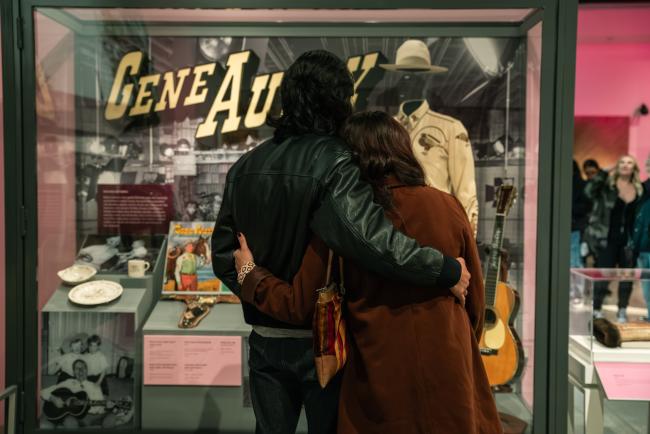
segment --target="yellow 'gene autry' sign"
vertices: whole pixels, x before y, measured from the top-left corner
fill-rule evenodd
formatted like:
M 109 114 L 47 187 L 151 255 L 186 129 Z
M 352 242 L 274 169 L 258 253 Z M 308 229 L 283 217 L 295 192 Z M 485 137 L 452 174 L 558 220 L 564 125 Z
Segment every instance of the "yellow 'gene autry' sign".
M 263 125 L 275 95 L 281 83 L 284 72 L 258 75 L 253 78 L 246 113 L 239 112 L 242 84 L 247 78 L 246 70 L 257 66 L 258 58 L 251 50 L 229 54 L 225 70 L 216 62 L 188 67 L 173 71 L 139 76 L 136 90 L 133 78 L 138 76 L 144 55 L 141 51 L 130 52 L 123 56 L 118 66 L 105 109 L 105 119 L 110 121 L 126 117 L 135 117 L 177 108 L 205 103 L 208 96 L 208 86 L 210 78 L 223 77 L 205 119 L 198 127 L 195 135 L 197 139 L 215 135 L 218 130 L 224 133 L 239 130 L 243 117 L 243 127 L 250 129 Z M 350 57 L 347 62 L 348 68 L 355 78 L 355 93 L 353 103 L 357 100 L 361 83 L 366 88 L 373 86 L 380 77 L 375 74 L 369 74 L 378 62 L 384 61 L 384 57 L 378 51 L 360 56 Z M 217 114 L 227 114 L 221 126 L 217 120 Z M 186 95 L 182 95 L 184 88 L 189 90 Z

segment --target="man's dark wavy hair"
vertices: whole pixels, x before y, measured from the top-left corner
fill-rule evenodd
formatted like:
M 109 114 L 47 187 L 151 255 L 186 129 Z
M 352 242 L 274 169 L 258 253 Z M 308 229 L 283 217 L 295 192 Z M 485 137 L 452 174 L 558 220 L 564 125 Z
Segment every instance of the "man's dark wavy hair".
M 336 135 L 345 121 L 352 113 L 351 98 L 354 92 L 354 81 L 344 62 L 332 53 L 322 50 L 306 51 L 289 67 L 284 76 L 280 91 L 282 114 L 278 117 L 268 117 L 267 124 L 275 128 L 274 139 L 278 141 L 290 136 L 312 133 L 320 135 Z

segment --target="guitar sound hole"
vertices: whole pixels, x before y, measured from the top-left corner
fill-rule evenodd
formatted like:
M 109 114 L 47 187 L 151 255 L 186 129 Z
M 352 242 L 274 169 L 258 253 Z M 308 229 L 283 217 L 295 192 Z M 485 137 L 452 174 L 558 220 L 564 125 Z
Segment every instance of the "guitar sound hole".
M 488 326 L 492 326 L 496 324 L 497 320 L 498 319 L 496 314 L 493 310 L 489 309 L 486 309 L 485 314 L 485 325 Z

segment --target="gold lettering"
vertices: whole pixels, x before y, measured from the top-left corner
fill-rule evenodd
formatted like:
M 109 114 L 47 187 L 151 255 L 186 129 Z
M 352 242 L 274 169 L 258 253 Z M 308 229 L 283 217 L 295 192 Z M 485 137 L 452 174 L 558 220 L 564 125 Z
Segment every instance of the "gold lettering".
M 217 127 L 216 114 L 223 111 L 228 111 L 228 116 L 224 122 L 222 133 L 236 131 L 240 123 L 241 117 L 237 115 L 238 104 L 240 96 L 241 85 L 244 68 L 244 64 L 248 61 L 251 53 L 250 50 L 229 55 L 227 64 L 228 69 L 218 91 L 217 95 L 205 120 L 197 129 L 196 138 L 208 137 L 215 134 Z M 227 91 L 230 90 L 230 100 L 224 100 Z
M 166 110 L 168 106 L 168 99 L 169 101 L 169 108 L 174 110 L 177 106 L 185 79 L 189 74 L 192 68 L 185 68 L 180 70 L 175 74 L 171 71 L 165 73 L 163 78 L 164 84 L 159 102 L 156 105 L 154 109 L 156 112 Z M 174 75 L 178 76 L 178 82 L 174 88 Z
M 126 112 L 131 96 L 133 89 L 133 84 L 128 84 L 124 85 L 125 76 L 128 70 L 129 75 L 136 75 L 139 71 L 143 55 L 141 51 L 127 53 L 121 60 L 115 75 L 115 78 L 110 92 L 108 101 L 105 110 L 105 120 L 112 120 L 121 118 Z
M 363 72 L 359 75 L 354 84 L 355 93 L 352 98 L 352 104 L 354 105 L 358 97 L 357 89 L 366 77 L 372 68 L 376 66 L 379 57 L 379 53 L 371 53 L 363 56 L 363 62 L 361 68 Z M 350 72 L 354 74 L 358 69 L 361 62 L 361 56 L 356 56 L 348 59 L 347 66 Z
M 134 106 L 130 109 L 129 116 L 135 116 L 145 114 L 150 111 L 154 100 L 148 98 L 151 96 L 151 91 L 150 86 L 156 86 L 160 79 L 160 74 L 154 74 L 156 75 L 151 75 L 140 77 L 139 82 L 139 87 L 138 92 Z M 149 100 L 145 102 L 145 99 Z
M 194 81 L 189 95 L 184 99 L 184 105 L 186 106 L 203 103 L 207 96 L 207 88 L 205 88 L 206 82 L 203 77 L 205 75 L 213 75 L 217 64 L 215 63 L 194 66 Z
M 180 224 L 176 224 L 174 227 L 174 233 L 178 235 L 184 236 L 199 235 L 210 235 L 213 231 L 213 227 L 204 227 L 200 226 L 195 228 L 193 227 L 184 227 Z
M 255 128 L 264 124 L 267 114 L 270 109 L 276 92 L 281 83 L 284 73 L 282 72 L 278 72 L 271 75 L 265 75 L 257 76 L 254 81 L 252 87 L 252 95 L 251 100 L 244 122 L 245 128 Z M 262 92 L 267 88 L 268 83 L 268 92 L 261 111 L 256 112 L 256 108 L 258 107 Z M 270 85 L 269 82 L 269 76 L 270 78 Z

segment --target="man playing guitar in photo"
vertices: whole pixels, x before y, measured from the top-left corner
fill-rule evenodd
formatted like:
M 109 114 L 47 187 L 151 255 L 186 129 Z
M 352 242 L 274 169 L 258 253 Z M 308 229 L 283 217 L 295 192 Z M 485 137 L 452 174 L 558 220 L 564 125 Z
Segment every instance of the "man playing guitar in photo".
M 99 385 L 87 379 L 88 368 L 86 362 L 81 359 L 77 359 L 73 364 L 74 377 L 42 390 L 40 395 L 43 400 L 52 404 L 58 409 L 61 409 L 61 415 L 65 417 L 53 421 L 47 413 L 41 422 L 41 428 L 53 428 L 59 423 L 66 428 L 74 428 L 96 426 L 100 426 L 105 428 L 114 427 L 116 424 L 116 415 L 106 409 L 105 398 Z M 66 414 L 65 410 L 68 406 L 72 406 L 70 399 L 74 400 L 74 397 L 66 400 L 58 395 L 54 392 L 63 389 L 68 389 L 71 394 L 76 394 L 84 391 L 91 406 L 82 415 L 76 416 L 72 414 Z M 97 402 L 101 402 L 101 405 L 92 405 Z

